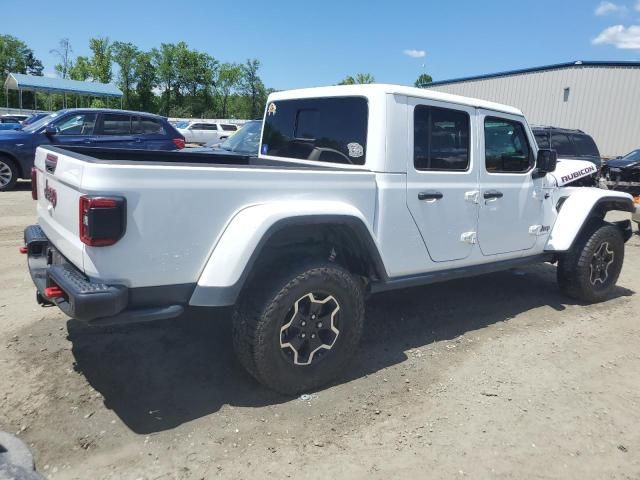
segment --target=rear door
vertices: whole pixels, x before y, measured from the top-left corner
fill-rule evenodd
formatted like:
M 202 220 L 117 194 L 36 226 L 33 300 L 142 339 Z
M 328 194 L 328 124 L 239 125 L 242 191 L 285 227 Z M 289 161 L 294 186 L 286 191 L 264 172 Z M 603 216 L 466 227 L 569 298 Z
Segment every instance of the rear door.
M 156 118 L 146 117 L 135 117 L 133 123 L 132 127 L 136 144 L 140 144 L 140 148 L 144 148 L 154 150 L 172 150 L 177 147 L 162 121 Z
M 463 259 L 471 254 L 475 240 L 478 217 L 478 205 L 477 201 L 478 185 L 477 161 L 473 146 L 476 142 L 474 130 L 476 111 L 471 107 L 449 105 L 423 99 L 409 99 L 408 119 L 409 131 L 409 157 L 407 167 L 407 202 L 411 213 L 421 233 L 431 259 L 437 262 Z
M 107 148 L 135 148 L 135 140 L 132 133 L 132 116 L 128 114 L 116 113 L 102 113 L 99 116 L 96 128 L 94 141 L 97 146 Z
M 523 121 L 522 117 L 480 110 L 479 125 L 483 132 L 481 146 L 482 158 L 480 171 L 481 207 L 479 212 L 478 241 L 482 253 L 487 256 L 531 249 L 535 245 L 538 225 L 542 217 L 542 178 L 534 179 L 532 174 L 535 162 L 534 138 L 530 134 Z

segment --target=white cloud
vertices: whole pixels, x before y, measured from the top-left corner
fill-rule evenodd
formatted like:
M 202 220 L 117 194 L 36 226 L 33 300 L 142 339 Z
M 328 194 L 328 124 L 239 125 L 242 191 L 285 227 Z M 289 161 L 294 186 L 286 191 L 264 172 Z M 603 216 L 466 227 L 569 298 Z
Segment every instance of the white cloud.
M 592 42 L 595 45 L 603 45 L 608 44 L 613 45 L 617 48 L 622 49 L 640 49 L 640 25 L 632 25 L 628 27 L 621 25 L 615 25 L 607 28 L 598 35 Z
M 613 3 L 609 1 L 603 1 L 596 7 L 595 12 L 594 10 L 595 15 L 602 16 L 612 13 L 622 13 L 626 12 L 626 8 L 624 5 L 620 5 Z
M 424 50 L 410 49 L 404 49 L 403 54 L 413 58 L 424 58 L 426 55 L 426 51 Z
M 55 72 L 44 72 L 43 75 L 44 77 L 51 78 L 59 78 L 57 73 Z

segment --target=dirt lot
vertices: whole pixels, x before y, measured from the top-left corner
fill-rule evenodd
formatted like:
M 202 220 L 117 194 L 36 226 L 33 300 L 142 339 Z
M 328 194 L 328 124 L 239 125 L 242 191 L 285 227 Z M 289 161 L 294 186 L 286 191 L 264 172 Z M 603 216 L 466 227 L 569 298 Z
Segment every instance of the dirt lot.
M 283 397 L 261 388 L 240 369 L 230 348 L 229 311 L 197 312 L 166 322 L 125 328 L 93 329 L 65 317 L 55 308 L 39 308 L 23 257 L 18 254 L 23 227 L 35 221 L 34 206 L 24 183 L 20 191 L 0 194 L 0 429 L 19 434 L 33 448 L 39 470 L 50 479 L 356 478 L 511 478 L 640 479 L 640 348 L 639 335 L 640 237 L 636 234 L 627 245 L 627 258 L 615 297 L 600 305 L 579 306 L 557 292 L 554 267 L 543 266 L 382 295 L 368 301 L 365 340 L 344 378 L 307 399 Z

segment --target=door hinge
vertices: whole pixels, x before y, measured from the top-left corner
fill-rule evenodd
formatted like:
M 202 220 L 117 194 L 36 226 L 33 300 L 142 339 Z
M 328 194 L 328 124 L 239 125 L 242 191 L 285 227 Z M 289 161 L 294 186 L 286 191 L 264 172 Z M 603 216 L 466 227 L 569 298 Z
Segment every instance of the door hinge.
M 460 241 L 474 245 L 477 241 L 477 236 L 476 232 L 465 232 L 461 234 Z
M 480 192 L 477 190 L 473 191 L 469 191 L 464 193 L 464 197 L 465 201 L 468 201 L 478 205 L 479 202 L 479 198 Z

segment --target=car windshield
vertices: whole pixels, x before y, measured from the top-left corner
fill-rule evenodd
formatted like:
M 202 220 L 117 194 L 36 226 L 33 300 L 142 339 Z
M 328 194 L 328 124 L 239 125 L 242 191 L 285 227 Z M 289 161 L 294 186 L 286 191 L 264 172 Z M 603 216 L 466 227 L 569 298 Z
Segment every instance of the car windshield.
M 251 121 L 246 124 L 237 132 L 220 144 L 220 148 L 229 151 L 241 153 L 254 154 L 258 153 L 262 121 Z
M 636 150 L 631 152 L 624 156 L 621 160 L 632 162 L 636 162 L 640 161 L 640 150 Z
M 65 111 L 61 111 L 55 112 L 50 114 L 23 128 L 24 131 L 29 132 L 34 132 L 38 130 L 49 123 L 53 120 L 61 115 Z

